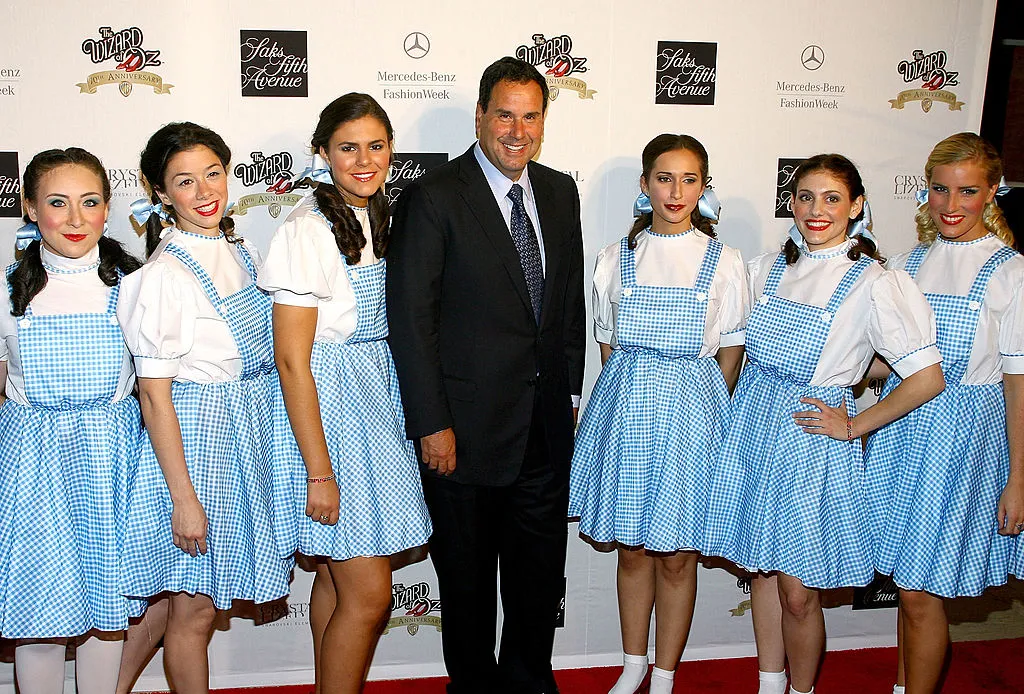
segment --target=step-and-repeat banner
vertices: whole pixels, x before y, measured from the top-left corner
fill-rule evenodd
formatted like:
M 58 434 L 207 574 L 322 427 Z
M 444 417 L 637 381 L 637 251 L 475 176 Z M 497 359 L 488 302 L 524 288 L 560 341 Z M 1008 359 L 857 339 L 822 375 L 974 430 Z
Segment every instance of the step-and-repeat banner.
M 979 127 L 996 0 L 860 0 L 855 3 L 784 0 L 523 2 L 494 8 L 467 0 L 283 4 L 269 0 L 161 3 L 56 0 L 42 3 L 7 3 L 0 15 L 0 263 L 10 262 L 21 210 L 19 174 L 34 153 L 50 147 L 83 146 L 102 158 L 113 184 L 111 233 L 141 255 L 144 244 L 128 220 L 129 203 L 143 196 L 137 158 L 148 136 L 167 121 L 194 120 L 221 133 L 234 152 L 229 171 L 237 228 L 263 246 L 300 197 L 291 181 L 309 162 L 308 143 L 320 109 L 345 91 L 368 91 L 386 108 L 396 129 L 396 155 L 388 195 L 471 145 L 479 74 L 495 58 L 512 54 L 535 64 L 550 82 L 551 94 L 540 161 L 573 177 L 580 187 L 588 272 L 600 248 L 627 233 L 644 144 L 659 132 L 689 132 L 705 144 L 722 210 L 720 237 L 749 257 L 779 246 L 791 221 L 787 185 L 799 159 L 825 150 L 844 153 L 860 166 L 875 216 L 875 233 L 885 254 L 904 250 L 914 242 L 914 194 L 923 184 L 923 163 L 932 145 L 947 134 Z M 311 575 L 298 570 L 288 603 L 260 606 L 223 621 L 210 644 L 213 687 L 312 682 L 308 606 Z M 557 667 L 617 664 L 621 654 L 616 607 L 614 555 L 598 553 L 578 539 L 571 525 L 565 604 L 554 648 Z M 408 564 L 393 573 L 393 614 L 370 672 L 374 679 L 442 674 L 440 635 L 444 621 L 430 560 Z M 748 655 L 754 652 L 748 598 L 742 582 L 721 567 L 704 568 L 686 659 Z M 894 643 L 893 610 L 851 610 L 849 594 L 830 595 L 827 617 L 831 649 Z M 141 678 L 139 688 L 167 688 L 158 657 Z M 589 392 L 599 369 L 598 350 L 592 343 L 585 392 Z M 0 690 L 13 691 L 11 665 L 0 663 Z

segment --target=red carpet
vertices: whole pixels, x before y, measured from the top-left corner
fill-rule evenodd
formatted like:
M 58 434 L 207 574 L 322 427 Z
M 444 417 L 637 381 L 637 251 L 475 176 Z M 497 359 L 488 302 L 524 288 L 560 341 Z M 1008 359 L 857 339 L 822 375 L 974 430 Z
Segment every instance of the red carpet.
M 1024 639 L 1007 639 L 993 641 L 956 643 L 943 689 L 944 694 L 970 694 L 979 693 L 1024 694 Z M 827 652 L 816 689 L 817 694 L 890 694 L 895 675 L 896 648 Z M 757 667 L 754 658 L 682 662 L 677 672 L 674 693 L 702 692 L 708 694 L 754 694 L 757 689 Z M 605 694 L 617 678 L 619 668 L 590 668 L 555 672 L 561 694 Z M 444 679 L 434 678 L 368 683 L 365 694 L 444 694 Z M 313 686 L 278 687 L 272 694 L 311 694 Z M 252 694 L 253 690 L 219 690 L 219 694 Z M 639 691 L 646 693 L 646 686 Z

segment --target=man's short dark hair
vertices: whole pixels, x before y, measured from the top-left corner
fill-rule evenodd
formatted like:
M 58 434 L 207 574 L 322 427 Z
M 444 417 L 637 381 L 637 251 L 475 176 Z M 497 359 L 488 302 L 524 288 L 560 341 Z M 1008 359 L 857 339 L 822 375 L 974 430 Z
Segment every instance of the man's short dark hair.
M 542 112 L 546 112 L 549 98 L 549 90 L 546 80 L 534 66 L 522 60 L 508 56 L 504 56 L 486 68 L 481 77 L 479 89 L 478 104 L 483 112 L 487 111 L 493 89 L 500 81 L 507 81 L 519 84 L 534 82 L 541 88 L 543 99 Z

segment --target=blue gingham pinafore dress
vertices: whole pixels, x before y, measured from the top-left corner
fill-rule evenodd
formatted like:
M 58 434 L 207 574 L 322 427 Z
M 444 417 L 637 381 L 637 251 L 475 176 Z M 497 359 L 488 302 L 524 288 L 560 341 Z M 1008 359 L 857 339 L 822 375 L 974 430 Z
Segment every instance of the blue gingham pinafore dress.
M 329 526 L 305 516 L 307 471 L 296 448 L 287 458 L 295 462 L 292 475 L 299 552 L 311 556 L 328 556 L 338 561 L 360 556 L 385 556 L 427 543 L 432 529 L 424 499 L 414 447 L 406 437 L 404 417 L 393 359 L 387 341 L 388 331 L 385 298 L 385 259 L 368 266 L 345 265 L 356 298 L 357 328 L 344 342 L 314 341 L 311 362 L 329 455 L 340 492 L 340 512 L 337 524 Z
M 635 254 L 624 237 L 620 246 L 621 295 L 616 323 L 618 343 L 603 368 L 581 420 L 571 469 L 570 488 L 570 515 L 580 515 L 580 532 L 598 542 L 617 542 L 663 552 L 698 548 L 701 544 L 709 476 L 729 420 L 730 407 L 729 394 L 721 370 L 712 356 L 698 358 L 703 342 L 709 293 L 722 248 L 721 242 L 710 239 L 693 287 L 646 286 L 637 284 Z
M 810 396 L 855 415 L 856 405 L 849 387 L 810 385 L 836 313 L 859 278 L 875 261 L 865 256 L 852 265 L 838 285 L 824 309 L 791 301 L 776 294 L 787 263 L 780 253 L 750 316 L 746 331 L 747 364 L 741 374 L 734 397 L 732 421 L 713 472 L 706 524 L 705 554 L 725 557 L 744 568 L 762 571 L 779 571 L 800 579 L 808 587 L 829 588 L 867 584 L 874 577 L 870 554 L 871 542 L 864 502 L 862 449 L 859 439 L 849 442 L 804 432 L 791 417 L 793 413 L 815 409 L 799 400 Z M 866 332 L 868 317 L 863 317 Z
M 105 312 L 36 316 L 30 305 L 18 322 L 18 348 L 29 407 L 7 399 L 0 410 L 0 636 L 13 639 L 72 637 L 92 630 L 119 631 L 126 628 L 129 614 L 135 610 L 117 590 L 118 553 L 128 480 L 138 461 L 141 433 L 139 403 L 133 396 L 114 401 L 127 348 L 115 314 L 119 285 L 111 287 Z
M 897 586 L 947 597 L 980 595 L 987 587 L 1005 583 L 1014 538 L 997 534 L 997 503 L 1009 475 L 1009 455 L 1005 424 L 1005 403 L 1002 383 L 972 385 L 963 383 L 991 276 L 999 266 L 1017 254 L 1010 247 L 1002 247 L 984 263 L 967 296 L 925 293 L 937 319 L 937 339 L 946 385 L 938 396 L 883 428 L 870 438 L 866 458 L 872 521 L 876 528 L 875 567 L 883 574 L 892 575 Z M 915 278 L 929 247 L 917 246 L 907 258 L 906 271 Z M 894 372 L 887 381 L 882 396 L 888 395 L 901 381 Z
M 227 323 L 242 359 L 242 372 L 238 380 L 210 383 L 172 381 L 172 400 L 179 421 L 190 478 L 208 519 L 207 554 L 193 557 L 174 546 L 171 528 L 172 501 L 150 440 L 146 437 L 130 503 L 121 581 L 123 595 L 146 597 L 165 591 L 208 595 L 218 609 L 228 609 L 236 598 L 263 603 L 288 595 L 294 548 L 294 526 L 277 521 L 284 517 L 281 506 L 291 507 L 287 476 L 275 468 L 274 452 L 284 431 L 290 435 L 273 356 L 270 299 L 257 288 L 255 267 L 243 244 L 234 245 L 253 281 L 231 296 L 220 297 L 210 276 L 185 249 L 171 242 L 163 250 L 193 272 L 214 307 Z

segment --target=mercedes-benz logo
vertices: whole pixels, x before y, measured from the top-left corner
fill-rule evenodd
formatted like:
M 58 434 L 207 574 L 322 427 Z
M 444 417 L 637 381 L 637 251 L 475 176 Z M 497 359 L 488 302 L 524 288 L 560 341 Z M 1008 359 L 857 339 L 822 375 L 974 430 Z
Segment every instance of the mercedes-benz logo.
M 403 47 L 406 54 L 413 59 L 419 59 L 425 56 L 430 50 L 430 42 L 428 37 L 424 33 L 416 31 L 409 34 L 405 37 Z
M 801 63 L 805 69 L 813 71 L 818 69 L 824 64 L 825 56 L 823 49 L 816 45 L 810 45 L 805 48 L 801 54 Z

